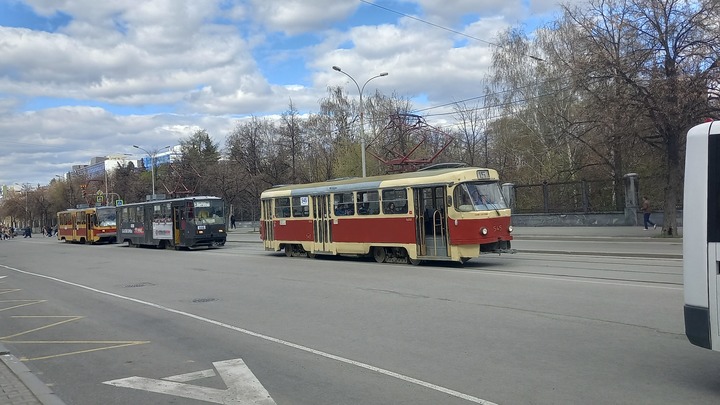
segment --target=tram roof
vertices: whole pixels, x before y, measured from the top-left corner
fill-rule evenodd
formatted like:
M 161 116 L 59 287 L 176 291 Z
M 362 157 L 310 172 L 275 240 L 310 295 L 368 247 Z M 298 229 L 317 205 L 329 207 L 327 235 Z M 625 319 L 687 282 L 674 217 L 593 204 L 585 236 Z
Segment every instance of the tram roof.
M 446 168 L 367 177 L 357 177 L 337 179 L 321 182 L 276 186 L 266 190 L 262 193 L 262 197 L 271 197 L 290 194 L 290 195 L 311 194 L 319 194 L 357 190 L 366 190 L 422 184 L 446 184 L 456 182 L 478 180 L 498 180 L 497 172 L 493 169 L 474 167 L 462 167 L 460 168 Z M 490 176 L 486 179 L 480 179 L 477 175 L 478 170 L 486 170 Z

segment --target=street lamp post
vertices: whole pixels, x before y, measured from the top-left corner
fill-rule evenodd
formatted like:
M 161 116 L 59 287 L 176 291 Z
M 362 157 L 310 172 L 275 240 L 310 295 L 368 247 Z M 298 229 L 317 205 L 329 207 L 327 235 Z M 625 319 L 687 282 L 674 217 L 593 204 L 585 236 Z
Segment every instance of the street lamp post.
M 152 191 L 151 200 L 155 201 L 155 173 L 154 169 L 155 163 L 155 158 L 158 153 L 163 150 L 171 148 L 171 146 L 169 145 L 159 149 L 154 150 L 152 153 L 145 149 L 136 145 L 132 145 L 133 147 L 141 150 L 147 153 L 151 160 L 151 171 Z
M 389 74 L 387 72 L 383 72 L 370 78 L 364 83 L 361 88 L 358 83 L 351 75 L 347 73 L 337 66 L 332 66 L 332 69 L 341 73 L 345 75 L 351 79 L 356 86 L 359 94 L 360 104 L 360 108 L 359 112 L 360 116 L 361 137 L 361 151 L 362 173 L 362 177 L 366 177 L 366 145 L 364 129 L 364 116 L 363 93 L 365 86 L 372 80 L 379 77 L 387 76 Z

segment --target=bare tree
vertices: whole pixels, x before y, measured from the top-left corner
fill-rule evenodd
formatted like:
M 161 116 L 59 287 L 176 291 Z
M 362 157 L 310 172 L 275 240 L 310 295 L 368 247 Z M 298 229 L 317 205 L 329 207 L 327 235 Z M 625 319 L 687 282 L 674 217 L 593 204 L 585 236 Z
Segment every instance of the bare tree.
M 593 0 L 587 10 L 565 8 L 565 19 L 573 24 L 579 32 L 578 49 L 583 49 L 583 58 L 577 58 L 569 66 L 573 77 L 588 89 L 598 82 L 614 87 L 616 91 L 604 92 L 604 104 L 621 103 L 618 107 L 630 113 L 636 112 L 643 123 L 637 135 L 643 142 L 662 151 L 664 158 L 664 232 L 671 234 L 677 229 L 676 207 L 681 198 L 683 154 L 686 130 L 706 117 L 718 117 L 720 110 L 710 99 L 720 79 L 720 66 L 716 60 L 720 51 L 720 33 L 717 28 L 718 6 L 715 0 L 690 1 L 676 0 Z

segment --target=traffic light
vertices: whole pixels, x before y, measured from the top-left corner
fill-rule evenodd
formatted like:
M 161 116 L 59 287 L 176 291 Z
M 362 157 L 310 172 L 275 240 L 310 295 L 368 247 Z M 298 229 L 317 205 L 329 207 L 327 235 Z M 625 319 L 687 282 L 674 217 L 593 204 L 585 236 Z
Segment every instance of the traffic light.
M 82 197 L 85 198 L 86 198 L 86 189 L 87 185 L 80 185 L 81 190 L 82 194 Z

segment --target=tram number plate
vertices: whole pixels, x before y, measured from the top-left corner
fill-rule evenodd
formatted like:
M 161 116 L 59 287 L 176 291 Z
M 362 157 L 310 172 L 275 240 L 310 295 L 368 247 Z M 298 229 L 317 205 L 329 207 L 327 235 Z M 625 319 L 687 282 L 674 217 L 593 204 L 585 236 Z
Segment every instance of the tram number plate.
M 199 230 L 205 230 L 206 228 L 206 226 L 204 225 L 200 225 L 196 228 Z

